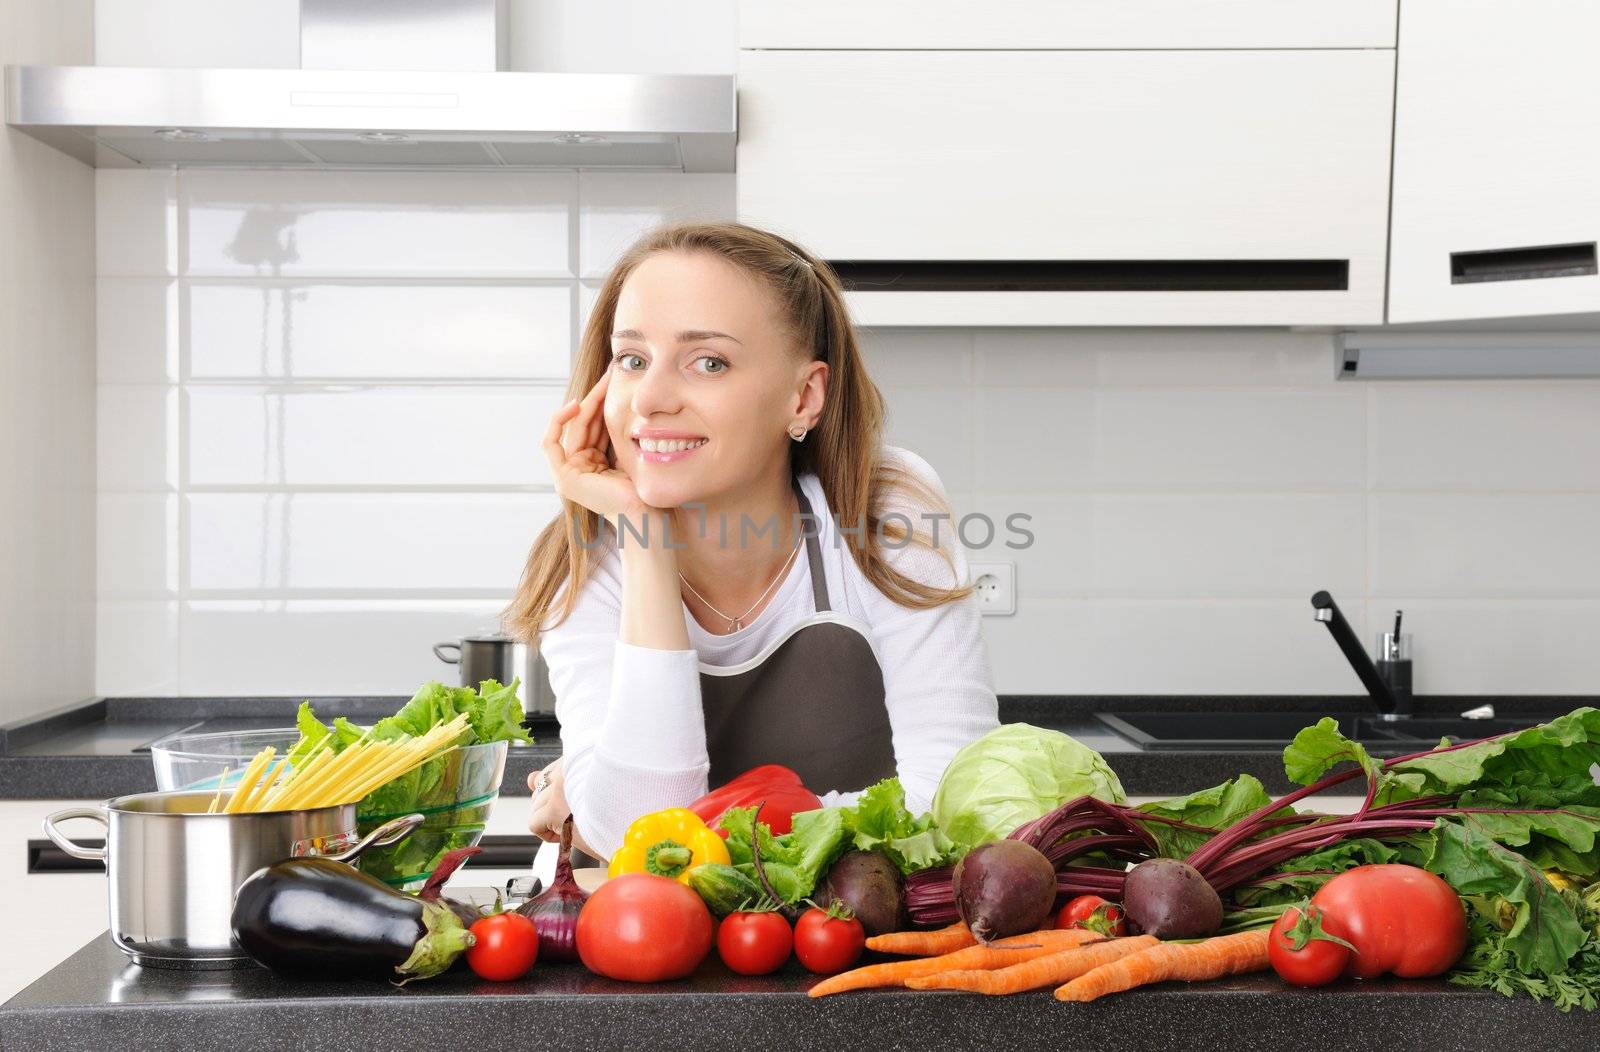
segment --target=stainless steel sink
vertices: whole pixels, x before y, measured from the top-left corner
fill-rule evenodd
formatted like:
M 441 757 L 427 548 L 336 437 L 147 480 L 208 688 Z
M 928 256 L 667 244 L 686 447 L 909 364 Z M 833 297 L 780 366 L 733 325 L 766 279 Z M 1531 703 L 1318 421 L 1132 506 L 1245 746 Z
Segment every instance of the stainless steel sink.
M 1532 726 L 1544 718 L 1537 716 L 1480 719 L 1420 716 L 1388 722 L 1371 714 L 1343 713 L 1226 712 L 1222 713 L 1145 711 L 1117 713 L 1096 713 L 1097 720 L 1146 750 L 1281 750 L 1302 729 L 1315 723 L 1325 715 L 1336 718 L 1341 733 L 1379 753 L 1423 751 L 1447 737 L 1456 741 L 1487 737 Z

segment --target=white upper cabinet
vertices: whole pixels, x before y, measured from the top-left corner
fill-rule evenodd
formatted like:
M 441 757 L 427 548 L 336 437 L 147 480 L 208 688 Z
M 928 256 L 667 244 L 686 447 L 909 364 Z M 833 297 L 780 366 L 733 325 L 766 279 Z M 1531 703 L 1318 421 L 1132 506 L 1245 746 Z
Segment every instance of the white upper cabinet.
M 740 48 L 861 49 L 966 49 L 1347 48 L 1395 46 L 1396 0 L 1042 0 L 989 0 L 981 5 L 962 0 L 814 0 L 804 3 L 778 3 L 771 0 L 743 0 L 738 11 Z
M 1368 324 L 1382 322 L 1394 63 L 1392 49 L 1287 50 L 740 50 L 737 218 L 790 236 L 841 269 L 858 323 L 878 325 Z M 1335 11 L 1340 4 L 1188 4 L 1197 9 Z
M 1399 35 L 1389 321 L 1396 323 L 1590 312 L 1600 309 L 1600 277 L 1596 270 L 1596 243 L 1600 238 L 1600 91 L 1594 76 L 1600 36 L 1600 5 L 1588 0 L 1405 0 Z

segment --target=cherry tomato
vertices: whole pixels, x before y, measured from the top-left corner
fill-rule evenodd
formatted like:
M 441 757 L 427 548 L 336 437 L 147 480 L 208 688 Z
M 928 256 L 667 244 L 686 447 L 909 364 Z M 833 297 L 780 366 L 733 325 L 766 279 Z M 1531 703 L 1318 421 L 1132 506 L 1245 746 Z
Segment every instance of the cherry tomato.
M 865 934 L 861 922 L 852 916 L 839 916 L 823 909 L 813 907 L 801 915 L 795 926 L 794 935 L 794 951 L 801 964 L 814 973 L 826 975 L 844 971 L 856 962 L 864 948 Z
M 1311 902 L 1337 918 L 1346 939 L 1356 947 L 1345 973 L 1358 978 L 1371 978 L 1388 973 L 1407 979 L 1440 975 L 1456 963 L 1466 948 L 1468 935 L 1465 911 L 1458 894 L 1440 877 L 1420 868 L 1399 863 L 1358 866 L 1334 877 L 1312 896 Z
M 1309 905 L 1304 912 L 1294 906 L 1284 911 L 1269 933 L 1269 960 L 1276 973 L 1287 982 L 1304 987 L 1323 986 L 1342 975 L 1352 956 L 1353 946 L 1343 938 L 1344 930 L 1338 920 L 1315 905 Z
M 695 970 L 708 954 L 713 942 L 713 920 L 703 901 L 692 889 L 676 880 L 647 873 L 627 873 L 606 881 L 587 898 L 579 914 L 576 927 L 576 943 L 581 962 L 592 972 L 613 979 L 643 982 L 682 978 Z
M 1111 937 L 1121 937 L 1128 934 L 1122 907 L 1099 896 L 1091 895 L 1081 895 L 1072 899 L 1062 907 L 1055 925 L 1058 929 L 1083 928 Z
M 537 959 L 538 947 L 537 930 L 532 920 L 515 912 L 505 912 L 484 917 L 472 924 L 470 930 L 476 940 L 464 955 L 469 966 L 480 978 L 495 981 L 508 981 L 521 978 L 529 972 Z
M 770 974 L 780 968 L 787 960 L 794 945 L 794 934 L 787 920 L 775 911 L 733 912 L 721 921 L 715 940 L 720 957 L 733 972 L 750 976 Z

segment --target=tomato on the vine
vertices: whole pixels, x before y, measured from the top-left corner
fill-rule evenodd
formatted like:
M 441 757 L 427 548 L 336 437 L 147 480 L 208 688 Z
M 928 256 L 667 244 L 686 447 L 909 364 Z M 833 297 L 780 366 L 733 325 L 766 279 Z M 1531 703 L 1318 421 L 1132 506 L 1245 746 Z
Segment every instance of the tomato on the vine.
M 1355 947 L 1343 937 L 1344 929 L 1337 919 L 1315 905 L 1307 905 L 1304 910 L 1297 907 L 1287 908 L 1269 932 L 1269 960 L 1276 973 L 1287 982 L 1306 987 L 1322 986 L 1339 977 L 1347 967 Z
M 789 957 L 794 945 L 794 933 L 786 919 L 774 910 L 735 911 L 722 920 L 717 930 L 716 943 L 720 957 L 729 968 L 738 974 L 752 976 L 769 974 L 781 967 Z
M 801 964 L 815 974 L 832 974 L 846 970 L 856 962 L 865 947 L 865 932 L 861 923 L 846 906 L 836 900 L 825 910 L 815 906 L 801 915 L 794 928 L 794 951 Z
M 476 942 L 465 953 L 467 964 L 478 977 L 493 981 L 508 981 L 521 978 L 529 972 L 538 957 L 538 932 L 532 920 L 516 912 L 502 912 L 483 917 L 471 925 L 470 930 Z
M 1099 896 L 1093 895 L 1078 895 L 1062 907 L 1055 925 L 1060 929 L 1079 927 L 1110 937 L 1123 937 L 1128 933 L 1122 907 Z

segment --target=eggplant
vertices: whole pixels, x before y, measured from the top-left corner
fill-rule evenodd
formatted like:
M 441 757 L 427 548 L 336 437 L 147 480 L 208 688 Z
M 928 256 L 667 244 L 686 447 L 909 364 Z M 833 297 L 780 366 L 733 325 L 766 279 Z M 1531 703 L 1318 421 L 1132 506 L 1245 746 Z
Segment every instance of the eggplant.
M 319 857 L 290 858 L 257 870 L 238 888 L 231 918 L 232 932 L 242 949 L 260 964 L 285 975 L 336 978 L 427 978 L 446 970 L 475 940 L 450 907 L 399 891 L 345 863 Z

